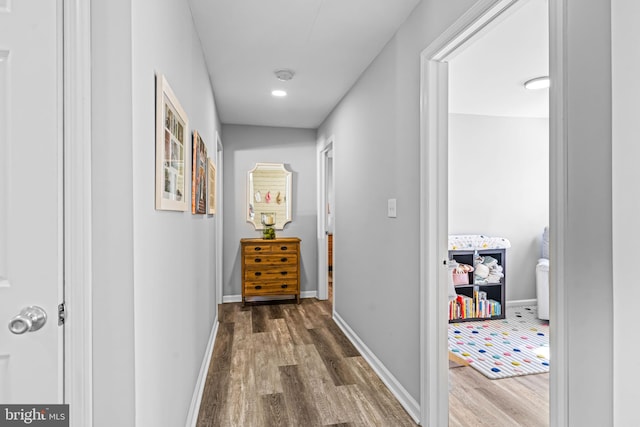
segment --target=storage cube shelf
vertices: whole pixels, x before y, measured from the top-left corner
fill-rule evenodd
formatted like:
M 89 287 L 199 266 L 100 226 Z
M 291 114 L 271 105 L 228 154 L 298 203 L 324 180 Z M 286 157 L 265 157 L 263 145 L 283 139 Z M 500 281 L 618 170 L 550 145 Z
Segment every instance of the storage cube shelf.
M 454 285 L 458 298 L 449 302 L 449 323 L 489 319 L 505 319 L 505 313 L 504 307 L 505 303 L 506 269 L 506 249 L 482 249 L 478 250 L 449 250 L 449 258 L 459 263 L 473 266 L 475 256 L 489 256 L 497 260 L 498 265 L 502 267 L 503 276 L 498 283 L 475 283 L 475 270 L 468 273 L 469 284 Z M 480 299 L 480 293 L 486 293 L 486 299 Z

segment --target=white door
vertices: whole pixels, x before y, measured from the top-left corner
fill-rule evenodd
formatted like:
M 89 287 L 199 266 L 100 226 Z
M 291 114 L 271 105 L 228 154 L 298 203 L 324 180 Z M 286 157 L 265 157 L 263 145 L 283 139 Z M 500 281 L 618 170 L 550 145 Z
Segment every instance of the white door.
M 63 403 L 62 330 L 57 321 L 57 307 L 62 298 L 62 135 L 61 0 L 0 0 L 0 403 L 41 404 Z M 47 314 L 46 323 L 38 330 L 17 334 L 10 331 L 10 324 L 17 333 L 36 323 L 16 317 L 25 306 L 41 307 Z

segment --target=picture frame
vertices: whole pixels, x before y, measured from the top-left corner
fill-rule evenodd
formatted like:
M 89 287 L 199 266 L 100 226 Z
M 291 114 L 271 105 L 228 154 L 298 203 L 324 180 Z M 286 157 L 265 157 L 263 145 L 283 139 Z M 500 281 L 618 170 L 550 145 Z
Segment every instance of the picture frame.
M 193 133 L 192 156 L 192 214 L 207 214 L 208 180 L 207 169 L 208 165 L 207 148 L 199 133 L 195 129 Z
M 188 131 L 188 119 L 186 114 L 166 79 L 162 74 L 157 74 L 156 79 L 156 151 L 155 210 L 183 211 L 187 210 L 186 168 L 188 151 L 186 147 Z
M 209 158 L 208 161 L 207 171 L 208 181 L 207 209 L 207 213 L 212 215 L 216 213 L 216 168 L 211 158 Z

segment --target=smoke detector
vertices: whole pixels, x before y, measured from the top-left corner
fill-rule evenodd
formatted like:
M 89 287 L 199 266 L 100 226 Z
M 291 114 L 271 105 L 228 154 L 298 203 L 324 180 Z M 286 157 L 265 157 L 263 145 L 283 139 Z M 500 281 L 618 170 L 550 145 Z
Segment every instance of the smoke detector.
M 288 81 L 292 79 L 295 74 L 293 70 L 287 69 L 281 69 L 274 71 L 274 73 L 277 79 L 281 81 Z

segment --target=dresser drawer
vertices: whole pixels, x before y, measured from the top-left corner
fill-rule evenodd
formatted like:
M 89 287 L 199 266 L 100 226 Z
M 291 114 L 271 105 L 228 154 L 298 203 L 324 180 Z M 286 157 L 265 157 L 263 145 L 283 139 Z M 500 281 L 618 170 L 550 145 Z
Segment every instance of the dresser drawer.
M 297 278 L 297 269 L 295 265 L 291 266 L 290 265 L 280 266 L 264 266 L 255 266 L 246 269 L 244 275 L 245 281 L 258 280 L 271 281 L 290 278 Z
M 245 281 L 244 287 L 245 295 L 249 296 L 266 295 L 272 295 L 292 293 L 297 293 L 298 291 L 297 279 L 286 279 L 275 282 L 266 282 L 249 280 Z
M 245 254 L 252 254 L 271 253 L 272 251 L 273 245 L 269 243 L 262 244 L 258 243 L 254 243 L 256 244 L 247 244 L 244 248 Z
M 245 255 L 244 259 L 245 265 L 247 269 L 254 269 L 257 267 L 268 266 L 297 265 L 298 262 L 297 253 L 284 253 L 282 254 L 271 254 Z

